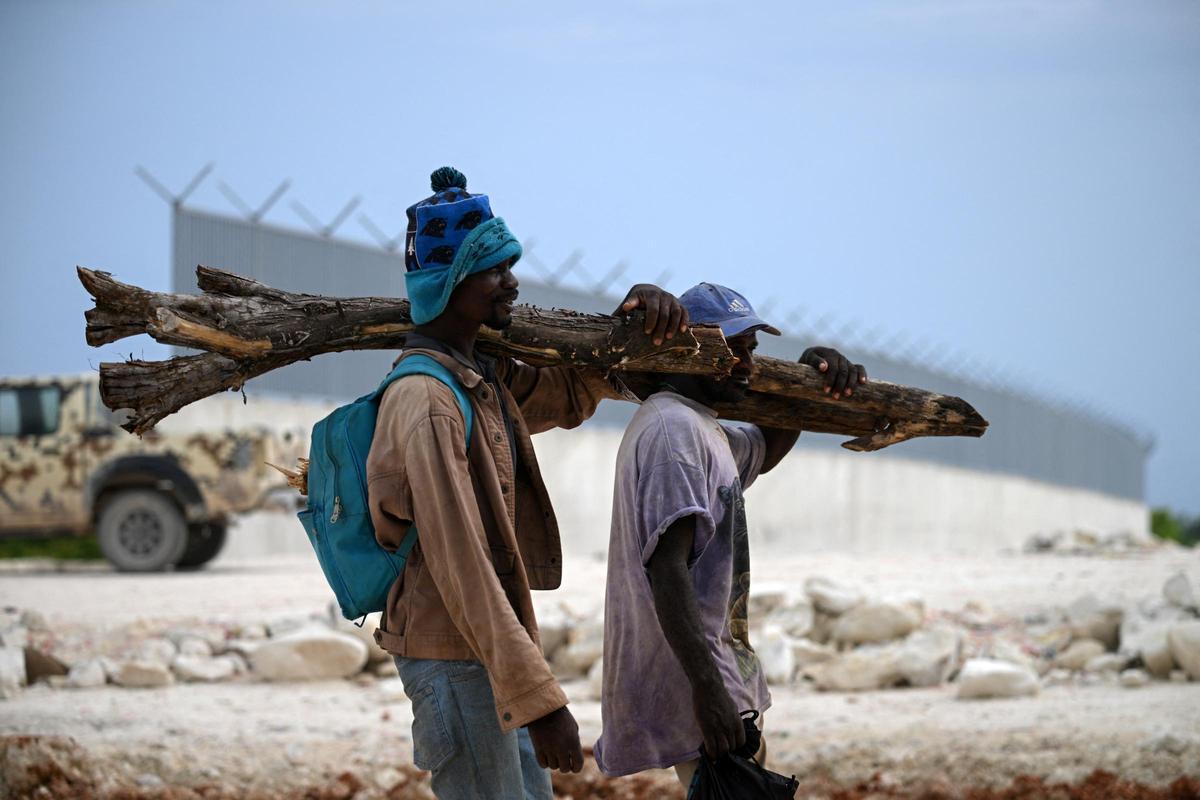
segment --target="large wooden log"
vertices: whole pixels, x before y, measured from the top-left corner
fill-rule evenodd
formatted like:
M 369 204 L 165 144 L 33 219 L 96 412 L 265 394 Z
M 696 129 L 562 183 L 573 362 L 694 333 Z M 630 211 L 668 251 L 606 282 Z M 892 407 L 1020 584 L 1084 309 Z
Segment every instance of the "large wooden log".
M 399 349 L 412 326 L 407 300 L 370 297 L 340 298 L 286 292 L 222 270 L 200 267 L 197 272 L 200 295 L 157 293 L 119 282 L 107 273 L 78 267 L 79 278 L 96 303 L 86 314 L 86 340 L 95 347 L 145 332 L 160 342 L 204 351 L 159 362 L 132 361 L 101 364 L 101 397 L 110 408 L 132 410 L 126 429 L 139 434 L 191 402 L 225 390 L 240 389 L 248 380 L 271 370 L 324 353 L 349 349 Z M 855 389 L 854 396 L 837 402 L 824 393 L 824 378 L 815 369 L 796 363 L 760 356 L 750 395 L 740 404 L 719 406 L 721 416 L 769 426 L 856 436 L 842 445 L 853 450 L 875 450 L 917 436 L 983 435 L 988 423 L 962 399 L 876 380 Z M 718 328 L 698 325 L 657 347 L 643 332 L 637 315 L 629 319 L 518 305 L 512 326 L 501 333 L 483 328 L 477 347 L 490 354 L 513 357 L 537 366 L 563 364 L 602 369 L 621 379 L 641 397 L 654 389 L 653 373 L 727 374 L 735 361 Z

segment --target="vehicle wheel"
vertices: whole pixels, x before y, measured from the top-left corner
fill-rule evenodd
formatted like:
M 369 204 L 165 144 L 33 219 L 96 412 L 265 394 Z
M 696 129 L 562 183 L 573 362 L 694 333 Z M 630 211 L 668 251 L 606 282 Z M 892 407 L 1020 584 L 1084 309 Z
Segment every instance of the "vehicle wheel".
M 193 569 L 198 568 L 215 558 L 224 547 L 226 540 L 226 525 L 212 523 L 189 528 L 187 545 L 182 556 L 176 565 L 177 569 Z
M 178 563 L 188 543 L 187 526 L 181 512 L 173 502 L 159 492 L 138 489 L 122 491 L 108 499 L 100 513 L 97 528 L 98 543 L 103 554 L 118 570 L 133 572 L 163 571 Z

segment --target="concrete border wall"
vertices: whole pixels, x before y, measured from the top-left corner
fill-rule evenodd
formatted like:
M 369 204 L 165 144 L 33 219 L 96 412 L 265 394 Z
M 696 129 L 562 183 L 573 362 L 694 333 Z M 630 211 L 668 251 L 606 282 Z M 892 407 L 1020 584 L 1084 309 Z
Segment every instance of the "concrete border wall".
M 815 448 L 797 448 L 780 466 L 747 489 L 747 510 L 755 552 L 991 552 L 1020 548 L 1032 533 L 1085 529 L 1104 535 L 1124 532 L 1147 538 L 1148 510 L 1142 502 L 1001 473 L 983 472 L 933 462 Z M 602 553 L 607 549 L 615 458 L 623 431 L 610 425 L 590 424 L 574 431 L 552 431 L 533 437 L 559 520 L 566 552 L 576 555 Z M 306 430 L 333 405 L 252 395 L 244 405 L 240 396 L 230 394 L 204 400 L 166 421 L 163 426 L 179 431 L 255 425 Z M 262 512 L 244 518 L 231 534 L 227 559 L 306 551 L 310 546 L 292 515 Z
M 1148 509 L 1142 502 L 1000 473 L 982 472 L 930 462 L 857 453 L 797 448 L 775 469 L 746 490 L 747 512 L 753 545 L 760 551 L 919 552 L 990 552 L 1021 547 L 1032 533 L 1085 529 L 1104 535 L 1126 532 L 1140 538 L 1148 537 Z M 593 427 L 574 431 L 550 431 L 534 439 L 563 533 L 564 544 L 571 552 L 598 552 L 606 549 L 611 506 L 615 456 L 622 436 L 618 429 Z

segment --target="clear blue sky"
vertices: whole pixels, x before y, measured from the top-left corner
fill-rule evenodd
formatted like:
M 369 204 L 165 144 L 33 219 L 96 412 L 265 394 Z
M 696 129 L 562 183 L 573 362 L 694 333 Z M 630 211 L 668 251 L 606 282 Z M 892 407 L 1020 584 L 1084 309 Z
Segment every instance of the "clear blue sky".
M 581 247 L 595 273 L 628 257 L 632 278 L 649 279 L 669 268 L 676 290 L 706 278 L 737 285 L 754 301 L 827 311 L 867 327 L 914 333 L 1024 374 L 1025 389 L 1078 397 L 1156 435 L 1149 471 L 1149 501 L 1200 514 L 1200 325 L 1200 3 L 970 0 L 839 3 L 541 3 L 255 2 L 42 2 L 0 2 L 0 373 L 77 371 L 130 350 L 129 344 L 93 351 L 84 345 L 82 312 L 90 305 L 72 272 L 78 262 L 150 288 L 169 289 L 169 217 L 164 203 L 131 174 L 140 162 L 177 190 L 208 160 L 219 168 L 192 202 L 227 211 L 216 175 L 256 203 L 285 176 L 295 179 L 291 195 L 327 219 L 358 192 L 368 213 L 392 232 L 402 229 L 404 207 L 427 193 L 427 174 L 443 162 L 459 166 L 522 237 L 533 236 L 548 262 Z M 285 200 L 267 218 L 282 225 L 301 224 Z M 150 358 L 163 350 L 139 341 L 133 348 Z

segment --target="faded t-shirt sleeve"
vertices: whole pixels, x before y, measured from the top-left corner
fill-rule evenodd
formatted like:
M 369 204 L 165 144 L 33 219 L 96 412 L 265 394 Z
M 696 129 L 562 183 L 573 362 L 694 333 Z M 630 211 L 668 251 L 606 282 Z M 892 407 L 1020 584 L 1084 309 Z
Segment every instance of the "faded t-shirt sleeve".
M 646 429 L 638 448 L 637 531 L 643 566 L 647 565 L 663 533 L 676 521 L 688 516 L 695 516 L 696 522 L 692 549 L 688 561 L 689 568 L 713 538 L 715 527 L 710 507 L 710 496 L 705 458 L 707 454 L 695 446 L 694 438 L 679 431 L 669 434 L 665 425 L 659 424 Z
M 755 481 L 762 469 L 765 457 L 765 439 L 760 429 L 755 425 L 738 426 L 722 424 L 737 468 L 742 489 L 746 489 Z

